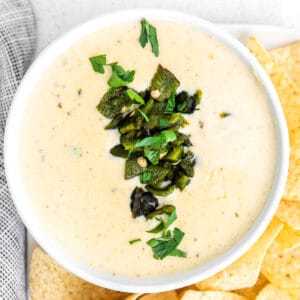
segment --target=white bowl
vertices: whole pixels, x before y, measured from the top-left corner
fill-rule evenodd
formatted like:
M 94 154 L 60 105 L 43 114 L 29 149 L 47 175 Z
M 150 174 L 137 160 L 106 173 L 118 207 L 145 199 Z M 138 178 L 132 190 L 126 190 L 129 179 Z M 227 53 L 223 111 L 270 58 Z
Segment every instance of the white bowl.
M 19 87 L 12 104 L 6 126 L 4 150 L 5 158 L 5 166 L 8 183 L 13 200 L 20 216 L 30 232 L 43 249 L 49 253 L 57 262 L 78 276 L 90 282 L 108 288 L 128 292 L 158 292 L 182 287 L 210 277 L 233 262 L 249 249 L 264 231 L 274 215 L 283 192 L 287 176 L 289 156 L 289 143 L 286 123 L 277 94 L 270 80 L 263 69 L 255 59 L 241 43 L 214 25 L 197 17 L 180 13 L 174 11 L 142 9 L 143 10 L 134 10 L 122 11 L 103 16 L 88 22 L 72 30 L 48 46 L 39 56 L 31 66 L 24 77 Z M 260 214 L 251 228 L 236 244 L 227 251 L 205 264 L 191 270 L 172 275 L 148 279 L 142 278 L 136 279 L 105 274 L 84 265 L 69 255 L 52 240 L 48 236 L 36 219 L 28 202 L 21 176 L 18 157 L 19 149 L 19 137 L 22 117 L 30 95 L 41 75 L 47 67 L 60 54 L 76 41 L 89 34 L 100 29 L 114 24 L 132 20 L 139 20 L 144 17 L 151 20 L 163 20 L 177 22 L 195 27 L 209 34 L 234 51 L 255 75 L 261 83 L 268 96 L 269 104 L 274 118 L 277 142 L 277 152 L 276 169 L 272 188 Z

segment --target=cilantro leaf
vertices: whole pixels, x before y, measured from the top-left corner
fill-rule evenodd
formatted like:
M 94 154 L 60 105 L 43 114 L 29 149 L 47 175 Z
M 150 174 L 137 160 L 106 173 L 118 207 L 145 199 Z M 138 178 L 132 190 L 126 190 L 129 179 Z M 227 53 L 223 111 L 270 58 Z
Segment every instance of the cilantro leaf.
M 105 70 L 104 71 L 104 67 L 106 64 L 106 55 L 104 54 L 102 55 L 94 56 L 89 58 L 89 62 L 90 61 L 94 71 L 99 73 L 104 74 Z
M 151 163 L 151 164 L 156 165 L 159 163 L 160 155 L 160 150 L 158 149 L 148 149 L 147 147 L 144 151 L 144 153 L 147 158 Z
M 152 229 L 146 232 L 151 233 L 158 233 L 164 230 L 165 226 L 165 225 L 162 219 L 160 219 L 160 223 Z
M 167 221 L 166 225 L 165 226 L 165 233 L 167 230 L 171 225 L 177 218 L 176 210 L 177 209 L 173 210 Z
M 141 241 L 140 237 L 139 239 L 130 240 L 129 243 L 131 246 L 133 244 Z
M 154 238 L 147 241 L 147 243 L 152 249 L 154 256 L 154 258 L 158 259 L 162 259 L 169 255 L 174 256 L 174 255 L 183 257 L 187 257 L 186 256 L 185 252 L 181 251 L 182 250 L 176 251 L 176 250 L 181 241 L 184 236 L 184 234 L 181 230 L 176 227 L 175 227 L 173 231 L 174 232 L 168 231 L 167 237 L 158 238 Z
M 182 257 L 186 258 L 186 252 L 185 252 L 181 250 L 176 248 L 177 249 L 172 250 L 168 255 L 169 256 L 173 256 Z
M 181 102 L 183 103 L 179 103 L 177 107 L 179 109 L 177 110 L 181 112 L 182 111 L 183 111 L 187 104 L 186 102 Z
M 142 19 L 141 22 L 141 27 L 142 25 L 141 31 L 140 38 L 139 36 L 139 41 L 142 47 L 143 48 L 144 48 L 148 41 L 149 31 L 149 24 L 146 19 Z
M 149 41 L 152 49 L 152 54 L 153 52 L 156 57 L 158 57 L 159 53 L 159 49 L 157 36 L 157 32 L 155 27 L 149 23 L 146 19 L 142 19 L 141 22 L 141 31 L 139 39 L 140 45 L 141 45 L 143 49 Z
M 108 85 L 115 88 L 118 87 L 124 86 L 133 81 L 134 79 L 135 71 L 133 70 L 129 71 L 125 71 L 121 66 L 116 63 L 114 63 L 110 64 L 111 67 L 113 72 L 109 80 L 108 81 Z
M 159 120 L 159 126 L 162 127 L 167 127 L 169 125 L 169 121 L 167 119 L 161 118 Z
M 137 142 L 134 146 L 135 148 L 144 147 L 149 147 L 156 148 L 166 143 L 168 143 L 173 141 L 177 139 L 177 137 L 174 131 L 170 130 L 165 130 L 160 132 L 160 134 L 156 136 L 147 137 Z
M 145 104 L 144 100 L 137 92 L 136 93 L 133 89 L 129 88 L 125 91 L 126 93 L 129 97 L 131 100 L 135 100 L 137 102 L 141 104 Z
M 138 110 L 148 124 L 149 120 L 149 119 L 147 115 L 140 109 L 138 109 Z
M 157 32 L 155 27 L 149 24 L 149 38 L 152 50 L 152 51 L 157 58 L 159 55 L 159 49 L 157 36 Z
M 143 172 L 140 176 L 140 179 L 141 183 L 147 183 L 152 180 L 153 174 L 153 173 L 149 171 L 147 171 Z
M 172 92 L 167 102 L 167 103 L 164 113 L 168 114 L 172 114 L 174 110 L 175 106 L 175 91 L 172 91 Z

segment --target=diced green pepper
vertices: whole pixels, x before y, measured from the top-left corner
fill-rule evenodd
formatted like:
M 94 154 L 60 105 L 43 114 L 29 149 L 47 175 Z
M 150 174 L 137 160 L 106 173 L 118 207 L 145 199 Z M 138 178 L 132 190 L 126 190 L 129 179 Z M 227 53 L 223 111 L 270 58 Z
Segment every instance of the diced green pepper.
M 147 219 L 152 219 L 157 216 L 160 215 L 164 214 L 171 215 L 171 213 L 175 210 L 175 206 L 171 205 L 164 205 L 166 206 L 162 206 L 162 207 L 157 209 L 149 214 L 148 213 Z
M 154 188 L 159 188 L 164 180 L 168 173 L 168 170 L 167 170 L 163 168 L 164 167 L 151 165 L 147 167 L 147 171 L 151 172 L 152 173 L 152 177 L 147 183 Z
M 175 185 L 171 184 L 163 188 L 154 188 L 149 185 L 146 185 L 146 189 L 154 195 L 159 196 L 165 196 L 163 197 L 170 195 L 175 189 Z
M 150 92 L 158 90 L 160 95 L 159 96 L 156 100 L 161 101 L 163 101 L 167 99 L 171 96 L 172 92 L 172 91 L 176 91 L 180 83 L 173 73 L 172 73 L 168 70 L 160 65 L 159 65 L 156 72 L 153 77 L 151 83 Z
M 177 162 L 181 157 L 183 153 L 183 148 L 182 146 L 178 146 L 176 147 L 168 153 L 166 157 L 165 158 L 165 159 L 173 162 Z
M 133 101 L 123 92 L 127 89 L 123 87 L 118 87 L 120 88 L 113 88 L 109 89 L 107 93 L 105 93 L 97 107 L 98 111 L 104 116 L 107 118 L 112 119 L 117 116 L 121 112 L 123 107 L 127 107 L 131 105 Z
M 182 169 L 185 175 L 189 177 L 193 177 L 194 175 L 194 168 L 196 160 L 195 159 L 193 152 L 189 151 L 184 155 L 184 156 L 179 165 Z
M 130 179 L 143 173 L 143 172 L 147 169 L 140 166 L 137 161 L 137 158 L 130 158 L 126 160 L 125 167 L 125 173 L 124 178 L 127 179 L 125 180 Z
M 125 150 L 123 146 L 120 144 L 117 145 L 110 149 L 110 153 L 115 156 L 117 157 L 128 158 L 129 152 L 130 151 Z
M 182 191 L 190 182 L 190 178 L 188 177 L 184 174 L 180 172 L 179 172 L 176 177 L 175 181 L 175 185 Z
M 118 128 L 120 124 L 123 119 L 123 114 L 121 113 L 117 115 L 110 121 L 110 123 L 105 126 L 106 131 L 108 129 L 114 129 Z

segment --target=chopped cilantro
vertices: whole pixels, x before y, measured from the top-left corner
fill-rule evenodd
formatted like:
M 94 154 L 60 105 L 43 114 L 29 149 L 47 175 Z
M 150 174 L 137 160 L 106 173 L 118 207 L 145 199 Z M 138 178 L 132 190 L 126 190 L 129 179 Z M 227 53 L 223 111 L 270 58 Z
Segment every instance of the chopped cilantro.
M 159 48 L 158 44 L 157 33 L 156 28 L 149 23 L 146 19 L 142 19 L 141 22 L 141 33 L 139 39 L 139 41 L 142 47 L 144 48 L 147 43 L 150 42 L 152 50 L 152 51 L 157 58 L 159 54 Z
M 222 113 L 221 112 L 219 116 L 221 117 L 219 118 L 225 118 L 231 116 L 231 113 L 223 112 Z
M 132 245 L 133 244 L 141 241 L 140 237 L 139 239 L 134 239 L 129 241 L 129 244 Z
M 104 53 L 103 55 L 93 56 L 95 57 L 90 57 L 89 59 L 92 65 L 94 71 L 99 73 L 104 74 L 105 70 L 104 71 L 104 67 L 106 64 L 106 56 Z

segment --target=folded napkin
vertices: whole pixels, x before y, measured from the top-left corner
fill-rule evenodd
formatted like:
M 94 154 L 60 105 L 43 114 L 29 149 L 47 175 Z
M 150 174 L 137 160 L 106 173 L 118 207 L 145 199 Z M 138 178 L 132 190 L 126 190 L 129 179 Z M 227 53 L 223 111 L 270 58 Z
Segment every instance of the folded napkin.
M 35 20 L 33 11 L 30 2 L 26 0 L 0 0 L 0 300 L 26 299 L 26 263 L 25 259 L 26 249 L 26 235 L 24 226 L 19 218 L 9 193 L 4 172 L 3 151 L 3 137 L 7 115 L 13 97 L 17 87 L 29 64 L 34 52 L 36 36 Z

